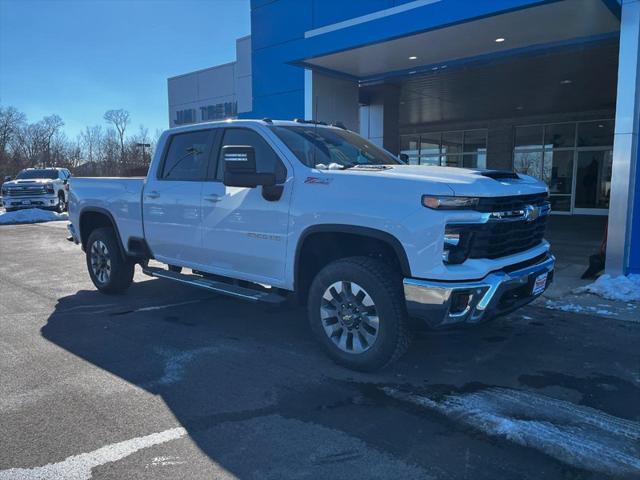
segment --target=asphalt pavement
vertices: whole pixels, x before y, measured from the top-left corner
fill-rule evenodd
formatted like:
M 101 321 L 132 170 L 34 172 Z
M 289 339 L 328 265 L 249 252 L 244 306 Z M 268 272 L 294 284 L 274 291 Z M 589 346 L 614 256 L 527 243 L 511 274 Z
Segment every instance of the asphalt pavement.
M 136 282 L 125 295 L 109 296 L 98 293 L 90 282 L 81 248 L 66 241 L 65 221 L 42 224 L 0 227 L 0 480 L 45 478 L 254 479 L 315 478 L 442 479 L 585 479 L 640 478 L 640 324 L 531 306 L 476 328 L 418 335 L 405 358 L 377 374 L 358 374 L 332 364 L 312 340 L 303 309 L 275 308 L 251 304 L 136 273 Z

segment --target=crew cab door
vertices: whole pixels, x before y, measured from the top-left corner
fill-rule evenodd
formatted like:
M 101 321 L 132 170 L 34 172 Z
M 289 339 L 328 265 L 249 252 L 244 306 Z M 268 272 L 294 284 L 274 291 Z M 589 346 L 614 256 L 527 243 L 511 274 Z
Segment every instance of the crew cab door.
M 215 179 L 204 183 L 202 202 L 203 219 L 202 228 L 203 249 L 206 259 L 207 270 L 219 274 L 272 285 L 282 285 L 284 279 L 287 239 L 292 182 L 287 182 L 287 169 L 273 147 L 259 132 L 249 128 L 234 127 L 224 129 L 216 154 L 217 162 Z M 257 170 L 264 173 L 275 172 L 280 188 L 268 187 L 247 188 L 224 186 L 223 181 L 224 164 L 221 147 L 230 145 L 254 146 Z M 271 195 L 275 189 L 277 195 Z
M 183 266 L 196 266 L 202 261 L 201 228 L 202 215 L 201 202 L 202 188 L 206 177 L 215 131 L 210 129 L 175 134 L 167 139 L 165 150 L 159 166 L 148 178 L 143 193 L 143 218 L 145 238 L 156 259 L 163 262 Z

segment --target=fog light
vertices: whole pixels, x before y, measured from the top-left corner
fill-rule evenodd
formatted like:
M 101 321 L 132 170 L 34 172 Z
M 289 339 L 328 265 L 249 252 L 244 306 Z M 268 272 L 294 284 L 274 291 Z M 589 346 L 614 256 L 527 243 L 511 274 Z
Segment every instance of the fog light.
M 454 293 L 452 297 L 450 309 L 450 314 L 457 314 L 464 313 L 468 306 L 471 300 L 472 295 L 468 293 Z

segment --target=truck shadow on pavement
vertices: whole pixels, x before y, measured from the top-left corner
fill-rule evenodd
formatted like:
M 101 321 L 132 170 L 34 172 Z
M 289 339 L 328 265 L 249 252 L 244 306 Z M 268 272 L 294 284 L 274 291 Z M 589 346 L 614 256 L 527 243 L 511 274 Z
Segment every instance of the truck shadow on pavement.
M 314 478 L 422 478 L 426 476 L 458 478 L 540 478 L 542 471 L 547 477 L 600 478 L 606 473 L 627 475 L 628 471 L 604 470 L 543 449 L 531 448 L 487 431 L 431 405 L 453 395 L 475 394 L 499 387 L 514 392 L 523 391 L 631 420 L 640 418 L 638 381 L 624 367 L 633 364 L 632 336 L 626 325 L 600 324 L 581 317 L 531 308 L 474 329 L 420 334 L 407 355 L 396 364 L 374 375 L 352 372 L 333 365 L 312 340 L 303 309 L 271 309 L 156 280 L 135 283 L 124 296 L 111 297 L 87 290 L 60 299 L 41 332 L 44 338 L 76 356 L 137 387 L 138 395 L 148 392 L 163 401 L 163 409 L 146 400 L 131 407 L 125 396 L 109 397 L 112 404 L 105 416 L 107 426 L 115 404 L 122 404 L 115 422 L 131 421 L 141 435 L 176 426 L 176 420 L 209 461 L 239 478 L 283 478 L 307 476 Z M 185 446 L 165 444 L 162 451 L 189 456 Z M 146 416 L 159 412 L 151 427 Z M 103 400 L 96 398 L 97 411 Z M 108 382 L 106 374 L 97 380 Z M 203 469 L 203 478 L 212 472 Z

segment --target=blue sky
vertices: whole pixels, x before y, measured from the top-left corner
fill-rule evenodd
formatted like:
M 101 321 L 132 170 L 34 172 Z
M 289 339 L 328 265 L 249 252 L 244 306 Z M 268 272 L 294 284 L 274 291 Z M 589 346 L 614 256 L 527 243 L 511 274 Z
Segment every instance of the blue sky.
M 235 40 L 250 33 L 250 0 L 68 0 L 64 1 L 0 0 L 0 105 L 11 105 L 26 113 L 29 121 L 37 121 L 43 116 L 56 113 L 65 121 L 65 132 L 73 139 L 85 125 L 105 124 L 102 118 L 107 109 L 124 108 L 131 112 L 131 132 L 137 131 L 139 124 L 144 124 L 153 136 L 156 129 L 168 128 L 166 79 L 171 76 L 235 60 Z

